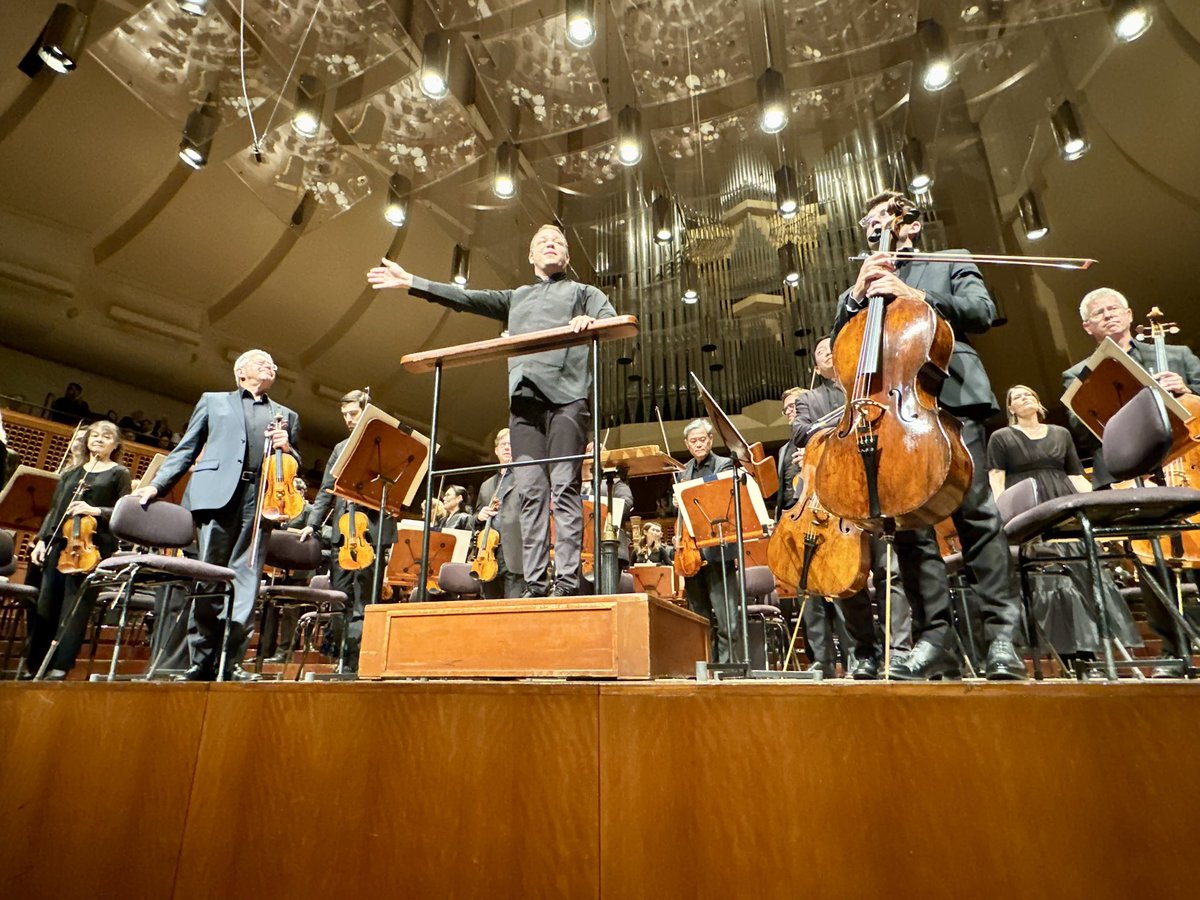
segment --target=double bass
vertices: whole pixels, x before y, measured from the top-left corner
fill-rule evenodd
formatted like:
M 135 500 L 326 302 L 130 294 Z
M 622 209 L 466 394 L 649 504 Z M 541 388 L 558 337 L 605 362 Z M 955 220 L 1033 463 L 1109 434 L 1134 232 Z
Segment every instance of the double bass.
M 869 297 L 865 311 L 854 316 L 844 325 L 832 349 L 837 379 L 847 396 L 844 414 L 827 439 L 815 476 L 815 489 L 830 513 L 874 529 L 911 528 L 935 524 L 959 507 L 972 479 L 973 465 L 955 416 L 939 408 L 937 400 L 954 348 L 953 328 L 923 299 Z M 881 226 L 879 249 L 888 253 L 899 228 L 916 220 L 918 212 L 910 202 L 898 197 L 888 207 L 889 220 Z

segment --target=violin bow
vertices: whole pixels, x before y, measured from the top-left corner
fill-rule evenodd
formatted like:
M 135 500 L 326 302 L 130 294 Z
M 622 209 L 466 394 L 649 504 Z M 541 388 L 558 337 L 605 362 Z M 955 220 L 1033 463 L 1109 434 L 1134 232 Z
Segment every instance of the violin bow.
M 1007 265 L 1053 268 L 1072 270 L 1086 270 L 1096 263 L 1096 259 L 1037 256 L 1020 256 L 984 254 L 899 253 L 890 251 L 887 255 L 891 260 L 948 263 L 961 263 Z M 868 254 L 859 254 L 848 259 L 853 262 L 863 262 L 868 258 Z

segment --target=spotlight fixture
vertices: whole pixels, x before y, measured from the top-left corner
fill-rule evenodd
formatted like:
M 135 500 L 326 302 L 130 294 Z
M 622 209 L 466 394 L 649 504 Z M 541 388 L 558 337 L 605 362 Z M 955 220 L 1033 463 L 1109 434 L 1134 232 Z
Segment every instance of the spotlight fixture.
M 401 228 L 406 224 L 411 186 L 411 182 L 409 178 L 399 173 L 394 173 L 389 180 L 388 199 L 384 214 L 386 221 L 394 227 Z
M 594 20 L 594 0 L 566 0 L 566 27 L 568 43 L 577 48 L 587 48 L 594 42 L 596 35 Z
M 944 89 L 953 81 L 954 75 L 953 62 L 949 52 L 946 38 L 942 29 L 934 19 L 927 19 L 918 24 L 918 39 L 923 52 L 924 68 L 922 75 L 922 85 L 928 92 L 938 92 Z
M 81 50 L 89 19 L 87 14 L 66 3 L 58 3 L 52 12 L 42 33 L 38 47 L 37 54 L 44 64 L 58 74 L 68 74 L 77 67 L 77 58 Z
M 323 87 L 321 80 L 312 74 L 301 74 L 298 80 L 292 122 L 292 128 L 295 133 L 304 138 L 311 138 L 319 132 L 321 120 Z
M 651 217 L 654 241 L 658 243 L 667 243 L 672 241 L 673 237 L 672 208 L 669 199 L 664 195 L 658 195 L 651 203 Z
M 1054 112 L 1051 117 L 1052 130 L 1061 155 L 1064 160 L 1071 161 L 1081 158 L 1090 149 L 1090 145 L 1083 135 L 1073 104 L 1068 100 L 1064 100 Z
M 617 151 L 618 160 L 622 165 L 631 166 L 638 164 L 642 157 L 641 130 L 641 111 L 627 104 L 618 114 L 618 128 Z
M 1125 42 L 1132 42 L 1144 34 L 1152 24 L 1153 18 L 1147 2 L 1143 0 L 1113 0 L 1108 12 L 1114 33 L 1118 40 Z
M 203 16 L 207 12 L 208 0 L 178 0 L 178 4 L 181 10 L 194 16 Z
M 1018 209 L 1025 236 L 1029 241 L 1035 241 L 1044 237 L 1050 229 L 1044 220 L 1037 196 L 1031 189 L 1018 199 Z
M 510 199 L 516 195 L 518 190 L 519 149 L 510 142 L 505 141 L 497 147 L 496 154 L 495 169 L 493 179 L 493 192 L 499 199 Z
M 790 218 L 797 213 L 799 202 L 799 189 L 795 171 L 790 165 L 784 165 L 774 172 L 777 213 L 784 218 Z
M 759 122 L 760 130 L 768 134 L 777 133 L 785 128 L 788 122 L 789 114 L 784 77 L 778 70 L 768 67 L 757 80 L 757 94 L 759 109 Z
M 800 263 L 798 249 L 794 242 L 790 241 L 777 248 L 781 274 L 785 283 L 791 286 L 798 285 L 800 278 Z
M 211 92 L 204 102 L 189 113 L 185 122 L 179 146 L 179 158 L 186 165 L 195 170 L 199 170 L 207 164 L 209 155 L 219 120 L 219 115 L 213 101 Z
M 449 92 L 449 74 L 450 40 L 448 33 L 434 31 L 427 34 L 423 42 L 423 54 L 420 75 L 420 86 L 423 93 L 431 99 L 437 100 L 446 97 Z
M 681 293 L 681 299 L 684 304 L 692 305 L 697 303 L 699 299 L 698 288 L 698 273 L 695 262 L 686 259 L 680 269 Z
M 469 281 L 470 250 L 458 243 L 453 249 L 451 274 L 453 283 L 460 286 L 465 286 Z
M 924 194 L 932 187 L 933 179 L 932 169 L 928 164 L 922 143 L 914 138 L 907 142 L 905 151 L 909 165 L 910 176 L 907 184 L 913 194 Z

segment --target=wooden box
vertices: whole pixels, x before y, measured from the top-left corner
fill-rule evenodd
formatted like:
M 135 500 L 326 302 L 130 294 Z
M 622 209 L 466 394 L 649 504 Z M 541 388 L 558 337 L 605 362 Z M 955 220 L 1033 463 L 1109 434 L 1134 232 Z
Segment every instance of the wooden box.
M 358 675 L 363 678 L 436 677 L 580 677 L 639 679 L 667 676 L 684 677 L 694 675 L 696 662 L 708 659 L 709 621 L 666 601 L 643 593 L 583 597 L 433 602 L 370 605 L 366 609 Z

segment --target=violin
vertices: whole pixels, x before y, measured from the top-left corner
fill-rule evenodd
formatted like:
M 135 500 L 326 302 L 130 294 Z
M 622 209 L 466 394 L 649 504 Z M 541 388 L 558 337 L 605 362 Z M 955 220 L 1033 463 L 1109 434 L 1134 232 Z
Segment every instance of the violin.
M 294 457 L 278 448 L 271 451 L 269 440 L 264 455 L 263 478 L 263 488 L 261 494 L 261 514 L 263 518 L 277 522 L 287 522 L 301 514 L 304 507 L 304 497 L 294 488 L 298 465 Z M 284 416 L 276 415 L 272 430 L 286 428 Z M 273 452 L 273 458 L 267 466 L 267 459 Z
M 853 596 L 866 587 L 870 569 L 870 547 L 868 534 L 852 521 L 832 515 L 822 504 L 814 487 L 815 475 L 833 428 L 827 427 L 809 437 L 799 478 L 800 494 L 795 504 L 783 513 L 768 543 L 767 564 L 778 582 L 786 588 L 796 588 L 799 593 L 843 599 Z
M 338 553 L 338 565 L 344 570 L 356 570 L 368 567 L 374 562 L 375 554 L 367 536 L 369 520 L 365 513 L 357 510 L 355 504 L 349 503 L 347 511 L 340 516 L 338 523 L 338 531 L 342 538 Z
M 475 577 L 482 582 L 492 582 L 498 575 L 498 564 L 496 552 L 500 542 L 499 532 L 493 525 L 494 515 L 486 521 L 483 528 L 476 537 L 474 556 L 470 570 Z M 504 472 L 497 483 L 497 488 L 488 505 L 489 509 L 498 512 L 500 505 L 500 496 L 501 486 L 508 473 Z
M 847 398 L 843 416 L 828 438 L 815 478 L 815 490 L 831 514 L 874 528 L 912 528 L 935 524 L 959 507 L 973 477 L 973 465 L 956 418 L 936 403 L 954 348 L 953 328 L 923 299 L 875 297 L 870 295 L 865 311 L 850 318 L 833 345 L 834 369 Z M 918 210 L 902 197 L 889 205 L 890 221 L 881 229 L 880 250 L 889 253 L 899 228 L 916 220 Z
M 90 515 L 78 514 L 70 517 L 63 523 L 62 534 L 67 543 L 60 553 L 56 568 L 62 574 L 87 574 L 94 570 L 101 559 L 100 552 L 94 545 L 93 540 L 97 527 L 96 517 Z

